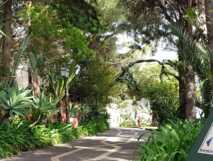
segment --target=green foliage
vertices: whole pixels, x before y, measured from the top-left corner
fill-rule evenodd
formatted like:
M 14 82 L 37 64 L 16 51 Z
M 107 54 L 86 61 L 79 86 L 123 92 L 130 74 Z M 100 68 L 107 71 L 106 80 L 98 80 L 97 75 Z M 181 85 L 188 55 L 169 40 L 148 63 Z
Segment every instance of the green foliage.
M 38 110 L 40 111 L 40 113 L 46 114 L 44 113 L 52 112 L 56 111 L 56 105 L 58 102 L 58 100 L 55 100 L 50 97 L 45 96 L 43 92 L 39 97 L 35 97 L 33 100 L 33 107 Z
M 59 100 L 57 99 L 52 98 L 45 95 L 43 94 L 45 93 L 40 93 L 42 94 L 38 97 L 34 97 L 33 100 L 32 105 L 32 109 L 31 113 L 33 117 L 33 119 L 37 119 L 36 120 L 31 126 L 34 126 L 39 123 L 45 119 L 48 119 L 52 115 L 57 113 L 58 111 L 57 104 Z
M 21 122 L 17 122 L 9 124 L 0 124 L 0 158 L 4 158 L 18 153 L 18 152 L 27 150 L 35 148 L 39 144 L 36 144 L 40 142 L 33 137 L 31 132 L 28 127 L 29 125 L 29 123 L 22 121 Z
M 142 143 L 140 150 L 140 157 L 141 155 L 140 161 L 185 161 L 187 157 L 191 147 L 201 128 L 201 122 L 179 121 L 175 121 L 160 127 L 160 129 L 156 131 L 155 131 L 153 135 L 149 138 L 149 140 L 146 144 Z
M 78 64 L 88 61 L 94 56 L 94 52 L 88 47 L 89 45 L 88 37 L 86 36 L 84 31 L 76 27 L 70 22 L 60 18 L 61 11 L 49 4 L 36 3 L 32 6 L 28 6 L 21 11 L 20 17 L 24 18 L 27 24 L 30 22 L 30 40 L 28 44 L 27 53 L 27 57 L 29 57 L 32 68 L 35 70 L 35 67 L 39 72 L 39 74 L 47 75 L 48 71 L 58 71 L 65 66 L 69 66 L 70 60 L 72 59 Z M 62 12 L 64 13 L 64 9 Z
M 43 147 L 50 145 L 67 142 L 68 141 L 79 138 L 81 136 L 93 135 L 97 133 L 97 132 L 101 132 L 107 129 L 108 129 L 108 124 L 105 116 L 101 116 L 97 118 L 95 118 L 95 119 L 83 124 L 76 129 L 72 128 L 71 124 L 63 125 L 65 124 L 52 124 L 44 125 L 40 124 L 33 127 L 30 127 L 30 123 L 25 121 L 15 120 L 9 124 L 0 124 L 0 158 L 4 158 L 18 153 L 22 151 L 28 150 L 36 148 Z
M 89 63 L 84 67 L 82 69 L 78 77 L 72 87 L 73 95 L 78 95 L 79 99 L 84 103 L 93 104 L 98 103 L 105 104 L 108 100 L 108 96 L 112 96 L 117 94 L 117 90 L 114 85 L 114 81 L 116 74 L 116 69 L 112 66 L 100 58 L 95 58 Z
M 186 32 L 182 26 L 174 25 L 167 25 L 168 29 L 171 30 L 172 34 L 180 39 L 176 45 L 178 47 L 181 54 L 180 57 L 181 61 L 178 62 L 177 67 L 178 68 L 182 70 L 184 69 L 184 68 L 187 64 L 191 64 L 196 72 L 202 81 L 203 80 L 208 79 L 210 74 L 210 60 L 208 51 L 202 41 L 197 41 L 195 38 L 195 40 Z
M 101 58 L 105 55 L 111 58 L 108 53 L 115 42 L 113 39 L 113 43 L 109 42 L 105 46 L 103 51 L 101 47 L 103 46 L 98 32 L 93 35 L 92 33 L 98 30 L 99 24 L 96 13 L 95 3 L 84 1 L 57 1 L 51 2 L 33 2 L 33 5 L 28 5 L 20 12 L 19 16 L 24 19 L 26 24 L 29 25 L 29 40 L 26 55 L 29 60 L 33 72 L 35 72 L 44 80 L 42 84 L 46 93 L 54 95 L 58 99 L 63 98 L 70 90 L 74 96 L 80 98 L 83 103 L 95 104 L 96 102 L 106 103 L 109 95 L 113 95 L 115 93 L 115 89 L 113 83 L 116 72 L 115 68 L 103 59 Z M 60 76 L 61 68 L 70 68 L 74 63 L 74 66 L 78 65 L 81 69 L 80 76 L 75 76 L 75 84 L 67 83 L 68 81 Z M 92 45 L 94 39 L 98 47 L 101 46 L 98 52 L 90 48 Z M 51 76 L 47 78 L 50 72 Z M 72 72 L 70 76 L 73 77 Z
M 45 64 L 44 62 L 44 58 L 41 54 L 37 54 L 34 52 L 30 53 L 28 53 L 28 56 L 30 65 L 32 72 L 36 73 L 37 74 L 41 74 L 42 72 L 42 67 L 43 69 Z
M 146 98 L 150 100 L 152 111 L 158 116 L 156 116 L 158 121 L 162 122 L 173 118 L 177 116 L 177 114 L 179 106 L 178 87 L 178 83 L 175 79 L 170 77 L 168 78 L 163 77 L 163 78 L 162 82 L 159 77 L 160 70 L 159 72 L 158 66 L 146 66 L 144 71 L 139 74 L 141 75 L 136 76 L 136 78 L 139 83 L 140 93 L 139 95 Z M 137 74 L 137 73 L 138 72 L 134 73 Z
M 64 44 L 65 50 L 66 48 L 69 52 L 70 48 L 72 51 L 72 57 L 73 57 L 75 61 L 79 62 L 88 60 L 86 59 L 89 59 L 94 56 L 94 52 L 88 47 L 89 43 L 86 36 L 85 37 L 84 32 L 77 28 L 76 28 L 69 24 L 67 24 L 64 28 L 61 33 L 61 35 L 63 38 L 65 42 Z
M 57 0 L 50 4 L 52 5 L 55 10 L 57 10 L 60 20 L 61 18 L 62 23 L 66 23 L 65 24 L 68 22 L 72 24 L 76 27 L 86 32 L 95 33 L 97 33 L 101 28 L 98 17 L 98 14 L 96 10 L 96 2 L 84 0 L 77 0 L 79 1 L 72 0 L 68 1 L 64 0 Z
M 72 140 L 73 138 L 73 130 L 71 126 L 71 124 L 65 125 L 60 124 L 52 125 L 50 124 L 46 126 L 44 125 L 38 125 L 34 127 L 33 127 L 32 131 L 35 138 L 40 141 L 43 146 L 56 144 L 61 143 Z
M 29 90 L 18 90 L 17 88 L 11 87 L 12 88 L 3 89 L 0 93 L 0 105 L 1 109 L 5 112 L 5 115 L 14 116 L 16 115 L 24 117 L 24 116 L 26 113 L 30 108 L 32 100 L 31 91 Z
M 69 70 L 68 75 L 68 77 L 61 76 L 61 75 L 60 71 L 59 73 L 50 73 L 48 76 L 49 88 L 48 86 L 50 94 L 52 94 L 55 98 L 59 100 L 59 101 L 63 99 L 67 93 L 71 85 L 71 84 L 76 76 L 76 74 L 75 67 L 74 67 L 70 65 L 71 67 L 67 70 Z
M 47 5 L 36 5 L 32 6 L 28 6 L 28 7 L 25 12 L 28 14 L 22 13 L 26 15 L 21 15 L 24 17 L 30 21 L 31 21 L 31 34 L 34 36 L 49 38 L 50 37 L 54 37 L 57 33 L 57 24 L 56 26 L 57 20 L 57 13 L 53 10 Z
M 178 98 L 177 88 L 176 83 L 171 81 L 172 82 L 167 81 L 169 82 L 156 82 L 152 84 L 146 84 L 146 86 L 147 87 L 143 88 L 143 94 L 146 95 L 147 98 L 150 99 L 151 103 L 152 109 L 156 114 L 157 112 L 158 121 L 162 122 L 162 121 L 176 117 L 177 111 L 179 107 Z
M 105 1 L 101 0 L 97 0 L 97 9 L 100 15 L 100 20 L 101 24 L 105 27 L 111 27 L 111 25 L 119 20 L 124 19 L 124 8 L 120 5 L 119 4 L 119 0 L 111 0 Z

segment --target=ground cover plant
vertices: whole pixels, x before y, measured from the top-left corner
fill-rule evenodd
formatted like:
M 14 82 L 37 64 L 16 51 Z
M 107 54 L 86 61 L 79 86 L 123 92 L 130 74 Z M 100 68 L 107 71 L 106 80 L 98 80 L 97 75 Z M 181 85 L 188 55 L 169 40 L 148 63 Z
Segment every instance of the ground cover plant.
M 37 126 L 30 127 L 30 122 L 21 120 L 14 120 L 10 123 L 5 123 L 0 125 L 0 158 L 8 157 L 23 151 L 31 150 L 37 148 L 43 148 L 51 145 L 68 142 L 83 136 L 94 135 L 98 133 L 98 132 L 102 132 L 108 129 L 107 119 L 106 115 L 100 115 L 99 117 L 91 120 L 82 124 L 77 128 L 73 128 L 71 124 L 63 124 L 59 123 L 53 124 L 46 124 L 48 125 L 41 124 L 35 125 Z
M 200 121 L 195 122 L 178 120 L 179 121 L 169 121 L 171 122 L 164 125 L 163 125 L 156 131 L 155 131 L 146 144 L 142 143 L 140 149 L 140 159 L 137 161 L 185 161 L 192 146 L 201 129 L 202 125 L 202 122 Z

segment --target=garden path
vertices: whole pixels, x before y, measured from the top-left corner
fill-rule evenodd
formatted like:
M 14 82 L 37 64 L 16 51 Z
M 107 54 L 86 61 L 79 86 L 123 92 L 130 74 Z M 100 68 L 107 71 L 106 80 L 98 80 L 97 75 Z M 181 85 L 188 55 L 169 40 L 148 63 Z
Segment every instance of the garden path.
M 137 156 L 138 144 L 137 139 L 142 133 L 146 134 L 146 131 L 142 129 L 138 129 L 136 128 L 132 129 L 122 128 L 115 128 L 103 133 L 96 136 L 89 137 L 85 137 L 67 144 L 58 145 L 44 149 L 32 151 L 25 152 L 15 157 L 8 159 L 0 160 L 1 161 L 130 161 L 135 160 Z M 142 140 L 146 138 L 145 134 Z

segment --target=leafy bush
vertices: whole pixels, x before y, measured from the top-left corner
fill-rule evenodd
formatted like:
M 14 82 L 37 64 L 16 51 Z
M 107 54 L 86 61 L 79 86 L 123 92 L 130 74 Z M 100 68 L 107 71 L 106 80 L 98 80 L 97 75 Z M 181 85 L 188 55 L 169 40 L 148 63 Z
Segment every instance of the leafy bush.
M 147 85 L 142 87 L 143 91 L 142 90 L 143 95 L 147 97 L 150 101 L 152 108 L 153 112 L 156 114 L 157 120 L 161 122 L 161 123 L 170 119 L 172 119 L 177 116 L 177 114 L 179 106 L 178 91 L 178 87 L 176 82 L 171 80 L 164 80 L 163 82 L 157 81 L 151 83 L 145 84 Z
M 168 77 L 162 77 L 162 82 L 159 77 L 160 71 L 160 67 L 155 65 L 147 65 L 143 71 L 135 71 L 136 73 L 137 75 L 135 76 L 139 85 L 140 92 L 139 97 L 140 99 L 141 97 L 149 99 L 150 101 L 152 110 L 155 115 L 157 121 L 161 123 L 170 119 L 172 119 L 177 116 L 177 114 L 179 106 L 178 85 L 178 84 L 177 80 L 172 77 L 166 78 Z M 139 72 L 141 73 L 137 74 Z
M 105 130 L 109 128 L 107 122 L 106 117 L 101 115 L 96 119 L 88 121 L 88 123 L 85 123 L 81 125 L 76 129 L 72 128 L 71 124 L 66 124 L 66 125 L 58 123 L 59 124 L 54 124 L 44 125 L 40 124 L 33 127 L 30 127 L 30 123 L 26 121 L 22 121 L 15 119 L 10 123 L 0 124 L 0 158 L 4 158 L 18 153 L 22 151 L 25 151 L 31 149 L 43 147 L 50 145 L 61 143 L 73 140 L 78 138 L 82 136 L 91 135 L 93 135 L 97 133 Z
M 36 140 L 32 135 L 32 133 L 29 128 L 29 123 L 21 121 L 21 122 L 9 124 L 1 124 L 0 127 L 0 158 L 4 158 L 5 157 L 10 156 L 19 152 L 22 151 L 34 148 L 38 146 L 39 140 Z
M 109 126 L 107 122 L 108 118 L 108 115 L 107 114 L 103 114 L 99 113 L 96 117 L 92 118 L 89 120 L 86 121 L 88 122 L 83 122 L 81 125 L 81 126 L 86 128 L 88 133 L 93 135 L 94 134 L 98 133 L 96 132 L 101 132 L 109 128 Z
M 140 161 L 185 161 L 189 151 L 193 143 L 201 128 L 201 122 L 179 121 L 175 121 L 177 122 L 172 122 L 163 126 L 152 135 L 146 144 L 142 144 L 140 150 L 140 157 L 141 155 Z

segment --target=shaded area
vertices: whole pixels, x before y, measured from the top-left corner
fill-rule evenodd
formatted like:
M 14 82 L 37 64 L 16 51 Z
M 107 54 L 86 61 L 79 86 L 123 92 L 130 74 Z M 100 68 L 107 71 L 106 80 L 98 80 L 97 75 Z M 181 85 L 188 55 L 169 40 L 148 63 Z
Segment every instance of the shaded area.
M 72 142 L 67 144 L 59 145 L 45 149 L 26 152 L 23 153 L 18 156 L 14 157 L 15 158 L 0 160 L 3 161 L 129 161 L 134 160 L 137 156 L 137 151 L 138 145 L 137 138 L 142 134 L 146 132 L 141 129 L 122 129 L 116 128 L 118 129 L 112 129 L 104 133 L 91 137 L 86 137 Z

